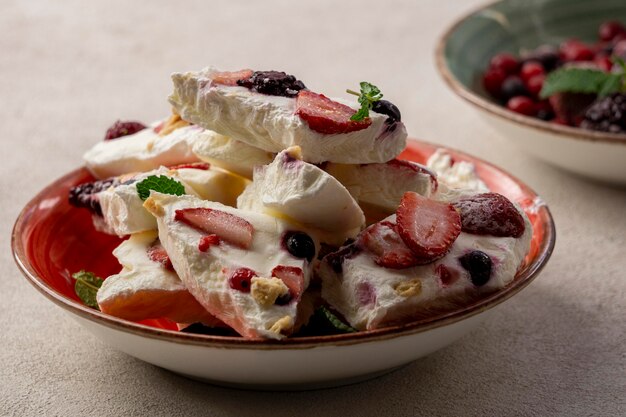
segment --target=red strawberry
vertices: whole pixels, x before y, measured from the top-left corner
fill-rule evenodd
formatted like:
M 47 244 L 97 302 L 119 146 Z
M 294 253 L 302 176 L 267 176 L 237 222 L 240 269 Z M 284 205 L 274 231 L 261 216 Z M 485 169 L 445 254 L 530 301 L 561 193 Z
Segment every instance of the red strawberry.
M 160 264 L 165 268 L 169 270 L 173 270 L 173 266 L 169 257 L 167 253 L 161 244 L 158 241 L 147 249 L 147 255 L 149 259 Z
M 299 299 L 304 290 L 304 275 L 302 269 L 298 267 L 293 267 L 289 266 L 279 265 L 274 268 L 271 273 L 271 276 L 281 279 L 289 289 L 290 293 L 293 298 Z
M 418 257 L 427 262 L 431 262 L 445 255 L 460 233 L 461 229 L 461 219 L 453 205 L 425 198 L 414 192 L 405 192 L 396 214 L 399 234 L 404 242 L 414 253 Z
M 245 249 L 249 247 L 252 242 L 254 229 L 252 225 L 244 219 L 223 211 L 207 208 L 189 208 L 175 211 L 175 219 L 208 234 L 215 234 L 220 238 L 227 242 Z
M 203 236 L 200 240 L 198 244 L 198 247 L 199 251 L 203 252 L 207 252 L 211 246 L 219 245 L 220 241 L 219 237 L 214 234 L 210 234 L 206 236 Z
M 216 72 L 211 75 L 212 81 L 216 84 L 231 86 L 237 86 L 237 81 L 242 80 L 248 79 L 253 75 L 253 71 L 249 69 L 239 70 L 241 71 L 229 72 Z
M 363 245 L 374 257 L 375 263 L 386 268 L 397 269 L 402 269 L 426 263 L 429 261 L 424 261 L 415 255 L 404 242 L 398 233 L 396 224 L 386 221 L 382 221 L 367 228 L 361 235 L 361 241 Z
M 361 121 L 353 121 L 349 119 L 355 114 L 355 110 L 350 107 L 334 101 L 321 94 L 317 94 L 307 90 L 301 90 L 296 99 L 296 114 L 306 121 L 309 127 L 314 131 L 325 134 L 336 134 L 347 133 L 361 130 L 371 126 L 371 118 L 366 118 Z
M 502 195 L 495 193 L 484 193 L 461 199 L 453 204 L 460 211 L 463 232 L 481 235 L 490 235 L 500 237 L 519 237 L 525 232 L 525 224 L 522 216 L 515 207 L 512 202 Z
M 192 163 L 188 163 L 171 166 L 168 168 L 173 170 L 184 169 L 191 169 L 208 170 L 210 169 L 210 165 L 209 163 L 199 162 L 194 162 Z

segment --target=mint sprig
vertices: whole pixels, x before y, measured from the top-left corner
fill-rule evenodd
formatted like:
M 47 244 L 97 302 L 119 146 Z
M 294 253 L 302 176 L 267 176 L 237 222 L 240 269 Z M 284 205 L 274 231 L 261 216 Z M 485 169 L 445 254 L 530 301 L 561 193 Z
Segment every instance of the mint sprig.
M 178 196 L 185 194 L 185 188 L 181 183 L 172 178 L 165 176 L 160 176 L 152 175 L 139 182 L 136 186 L 139 197 L 143 200 L 145 200 L 149 197 L 151 189 L 152 190 L 165 194 L 177 195 Z
M 624 76 L 626 68 L 621 60 L 622 70 L 616 73 L 610 73 L 595 69 L 570 67 L 557 70 L 549 74 L 545 80 L 544 84 L 540 93 L 540 98 L 545 99 L 557 93 L 581 93 L 596 94 L 601 97 L 615 92 L 626 91 Z
M 96 298 L 99 289 L 104 281 L 93 273 L 82 270 L 72 275 L 72 278 L 76 281 L 74 286 L 75 292 L 84 304 L 92 308 L 99 310 Z
M 346 90 L 347 93 L 359 96 L 358 101 L 361 105 L 361 108 L 349 119 L 353 121 L 360 121 L 368 117 L 369 117 L 369 112 L 372 108 L 375 102 L 380 100 L 383 96 L 378 87 L 368 82 L 364 81 L 360 83 L 360 93 L 354 91 L 349 89 Z

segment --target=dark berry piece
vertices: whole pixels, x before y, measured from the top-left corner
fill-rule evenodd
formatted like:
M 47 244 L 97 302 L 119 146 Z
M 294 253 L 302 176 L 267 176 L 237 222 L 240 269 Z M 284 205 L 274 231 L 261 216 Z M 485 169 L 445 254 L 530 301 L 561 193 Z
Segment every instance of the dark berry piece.
M 393 123 L 401 120 L 401 114 L 397 106 L 386 100 L 379 100 L 374 103 L 372 109 L 374 112 L 387 115 L 388 116 L 387 123 Z
M 256 276 L 258 276 L 255 272 L 250 269 L 241 267 L 235 270 L 230 276 L 228 280 L 230 288 L 246 293 L 250 292 L 251 286 L 251 279 Z
M 523 235 L 525 228 L 525 224 L 524 219 L 510 200 L 500 194 L 494 193 L 484 193 L 463 198 L 452 204 L 458 211 L 461 217 L 461 231 L 468 233 L 482 235 L 490 235 L 498 237 L 511 237 L 518 238 Z
M 255 71 L 249 78 L 237 81 L 237 85 L 245 87 L 262 94 L 276 96 L 295 97 L 300 90 L 307 89 L 301 80 L 297 80 L 294 76 L 278 71 Z
M 82 207 L 86 208 L 96 215 L 102 216 L 102 211 L 97 194 L 98 193 L 108 188 L 117 184 L 118 180 L 114 178 L 109 178 L 111 179 L 102 180 L 81 184 L 71 188 L 69 194 L 69 200 L 70 204 L 76 207 Z
M 519 77 L 515 76 L 508 76 L 504 81 L 502 85 L 501 92 L 501 97 L 505 102 L 516 96 L 524 96 L 529 95 L 523 82 Z
M 472 283 L 476 286 L 481 286 L 486 284 L 489 280 L 491 275 L 492 265 L 491 258 L 485 253 L 481 251 L 475 250 L 460 257 L 459 260 L 464 269 L 468 271 L 470 275 Z
M 557 93 L 549 97 L 549 101 L 555 113 L 556 117 L 568 125 L 572 125 L 576 124 L 576 121 L 583 117 L 587 108 L 593 103 L 596 98 L 596 94 L 576 93 L 565 92 L 563 93 Z
M 617 36 L 621 34 L 626 34 L 626 29 L 622 23 L 617 21 L 607 21 L 600 25 L 599 30 L 599 38 L 603 41 L 611 41 Z
M 560 63 L 560 57 L 557 49 L 550 45 L 542 45 L 534 50 L 531 54 L 526 57 L 526 61 L 535 61 L 541 64 L 545 71 L 551 71 L 555 69 Z
M 338 251 L 328 254 L 324 259 L 332 268 L 336 273 L 342 273 L 342 269 L 343 263 L 345 259 L 349 259 L 357 255 L 362 249 L 355 243 L 350 244 L 350 245 L 342 247 Z
M 482 80 L 483 86 L 488 93 L 495 98 L 499 98 L 501 94 L 502 85 L 504 81 L 507 77 L 507 75 L 504 71 L 497 69 L 489 69 L 484 75 Z
M 104 140 L 109 140 L 133 134 L 145 129 L 146 127 L 145 125 L 139 122 L 133 121 L 123 121 L 117 120 L 112 126 L 107 129 Z
M 275 300 L 275 304 L 281 306 L 289 304 L 292 300 L 293 298 L 290 291 L 288 291 L 288 292 L 280 296 Z
M 287 232 L 283 239 L 283 243 L 288 252 L 298 258 L 307 259 L 310 263 L 315 256 L 316 251 L 314 242 L 310 236 L 303 232 Z
M 201 323 L 193 323 L 182 329 L 179 331 L 184 333 L 199 334 L 218 336 L 240 336 L 235 331 L 227 327 L 210 327 L 205 325 Z
M 512 111 L 521 114 L 528 116 L 532 116 L 535 115 L 535 109 L 534 102 L 530 98 L 523 96 L 517 96 L 511 98 L 507 103 L 507 108 Z
M 507 53 L 501 53 L 494 56 L 490 61 L 490 68 L 495 69 L 499 69 L 503 71 L 508 74 L 512 74 L 516 73 L 519 67 L 519 62 L 516 57 L 511 54 Z
M 580 126 L 585 129 L 601 131 L 613 133 L 626 133 L 626 93 L 614 93 L 605 97 L 599 99 L 588 108 L 584 115 L 584 119 Z

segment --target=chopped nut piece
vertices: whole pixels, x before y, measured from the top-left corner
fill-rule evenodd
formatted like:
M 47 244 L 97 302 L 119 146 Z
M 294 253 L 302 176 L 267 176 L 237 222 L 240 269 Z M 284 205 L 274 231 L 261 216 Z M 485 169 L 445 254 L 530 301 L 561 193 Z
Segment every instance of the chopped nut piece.
M 156 216 L 162 216 L 165 214 L 164 209 L 153 197 L 148 197 L 145 202 L 144 201 L 143 207 L 151 213 Z
M 394 288 L 397 294 L 404 297 L 418 296 L 421 293 L 422 287 L 421 281 L 418 277 L 409 281 L 402 282 L 394 286 Z
M 285 151 L 289 156 L 295 159 L 302 160 L 302 152 L 300 147 L 298 146 L 292 146 L 288 148 Z
M 275 322 L 270 328 L 269 331 L 278 334 L 284 333 L 284 331 L 292 329 L 293 327 L 294 322 L 290 316 L 285 316 Z
M 277 278 L 271 278 L 255 277 L 250 281 L 252 282 L 251 289 L 251 294 L 257 303 L 263 307 L 271 307 L 279 297 L 287 294 L 289 290 L 283 281 Z

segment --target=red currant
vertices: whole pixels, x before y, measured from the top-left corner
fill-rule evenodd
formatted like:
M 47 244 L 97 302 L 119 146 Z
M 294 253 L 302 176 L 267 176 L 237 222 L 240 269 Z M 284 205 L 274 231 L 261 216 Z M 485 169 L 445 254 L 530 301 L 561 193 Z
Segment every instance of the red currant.
M 490 64 L 490 69 L 497 69 L 501 70 L 507 74 L 513 74 L 517 72 L 519 65 L 517 58 L 511 54 L 507 53 L 501 53 L 496 55 L 491 59 Z
M 545 74 L 540 73 L 527 80 L 526 84 L 526 88 L 531 95 L 535 97 L 538 97 L 540 93 L 544 83 L 545 79 Z
M 498 98 L 500 95 L 502 84 L 508 75 L 504 71 L 497 69 L 490 69 L 483 75 L 483 85 L 486 91 L 492 96 Z
M 512 111 L 521 114 L 529 116 L 534 116 L 536 112 L 534 102 L 530 98 L 523 96 L 517 96 L 510 99 L 507 103 L 507 108 Z
M 594 54 L 590 47 L 580 41 L 575 39 L 571 39 L 561 44 L 560 48 L 560 52 L 564 61 L 588 61 L 593 59 Z
M 623 24 L 617 21 L 608 21 L 600 25 L 599 30 L 599 38 L 604 41 L 612 41 L 617 35 L 622 34 L 626 34 L 626 29 Z
M 528 80 L 537 75 L 544 74 L 545 72 L 543 66 L 539 62 L 535 61 L 529 61 L 524 63 L 521 69 L 520 74 L 521 79 L 527 84 Z

